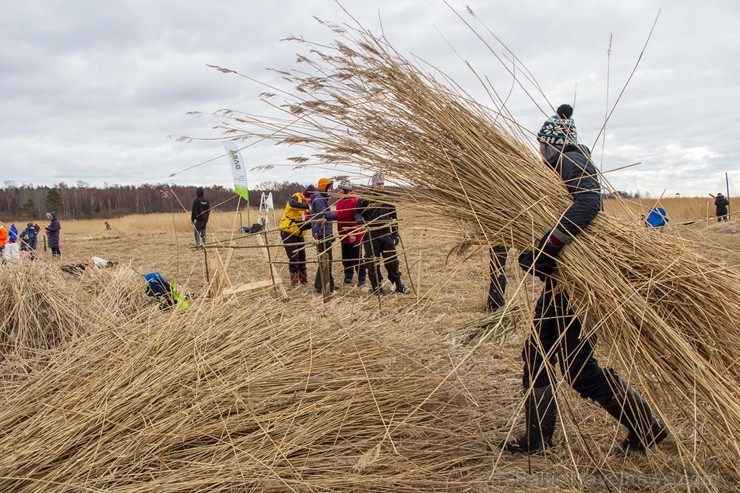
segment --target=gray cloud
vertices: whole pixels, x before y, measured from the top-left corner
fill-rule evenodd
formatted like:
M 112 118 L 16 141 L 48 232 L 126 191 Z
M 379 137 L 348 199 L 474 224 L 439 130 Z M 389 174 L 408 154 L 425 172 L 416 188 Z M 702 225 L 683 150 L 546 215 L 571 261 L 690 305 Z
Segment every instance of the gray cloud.
M 333 35 L 312 18 L 353 23 L 334 2 L 328 0 L 257 2 L 175 0 L 154 2 L 135 0 L 112 2 L 31 0 L 6 4 L 0 23 L 0 168 L 3 180 L 39 184 L 85 181 L 92 184 L 181 183 L 230 185 L 227 162 L 219 159 L 173 177 L 168 175 L 220 156 L 219 133 L 211 128 L 220 120 L 186 115 L 191 111 L 211 112 L 225 108 L 260 114 L 268 110 L 257 98 L 266 87 L 207 68 L 207 64 L 225 66 L 265 82 L 280 85 L 280 79 L 265 68 L 294 69 L 297 45 L 278 41 L 292 35 L 327 43 Z M 575 101 L 577 126 L 583 142 L 594 144 L 594 155 L 606 171 L 639 161 L 641 165 L 606 175 L 616 189 L 701 195 L 723 189 L 725 172 L 736 178 L 738 170 L 734 141 L 739 125 L 733 111 L 739 90 L 735 81 L 740 36 L 734 23 L 740 18 L 740 4 L 730 0 L 703 3 L 700 11 L 693 2 L 671 2 L 663 7 L 654 33 L 638 69 L 607 125 L 602 140 L 595 141 L 604 122 L 608 102 L 612 106 L 637 60 L 661 3 L 655 0 L 610 2 L 478 1 L 469 3 L 480 21 L 466 14 L 464 2 L 452 4 L 492 48 L 488 49 L 443 2 L 382 0 L 371 2 L 351 0 L 342 3 L 361 24 L 379 33 L 381 26 L 391 43 L 408 58 L 422 60 L 452 77 L 482 103 L 492 103 L 461 60 L 466 60 L 503 95 L 512 89 L 512 77 L 495 57 L 511 58 L 486 29 L 490 28 L 534 75 L 544 95 L 517 73 L 524 88 L 514 87 L 506 105 L 522 127 L 535 132 L 554 105 Z M 284 166 L 250 173 L 250 182 L 294 180 L 308 183 L 327 171 L 295 171 L 285 159 L 298 151 L 265 143 L 245 150 L 245 160 L 256 165 L 270 163 Z M 188 135 L 210 139 L 181 143 L 171 136 Z M 606 57 L 611 35 L 611 56 Z

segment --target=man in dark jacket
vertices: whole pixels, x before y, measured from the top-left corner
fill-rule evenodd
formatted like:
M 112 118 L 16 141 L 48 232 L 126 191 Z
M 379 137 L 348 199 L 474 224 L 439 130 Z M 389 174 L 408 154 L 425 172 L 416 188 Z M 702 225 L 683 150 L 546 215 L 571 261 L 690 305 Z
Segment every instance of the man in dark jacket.
M 60 242 L 60 234 L 61 226 L 56 212 L 51 212 L 46 214 L 47 218 L 50 220 L 50 224 L 45 227 L 45 229 L 48 241 L 48 245 L 51 250 L 53 257 L 61 257 Z
M 191 214 L 191 222 L 194 228 L 195 248 L 200 248 L 201 243 L 205 244 L 206 238 L 206 227 L 208 222 L 210 210 L 210 205 L 208 200 L 204 198 L 204 188 L 199 186 L 196 190 L 196 197 L 192 205 Z
M 716 213 L 717 221 L 719 222 L 728 220 L 728 212 L 729 200 L 720 192 L 716 195 L 714 204 L 715 204 Z
M 385 294 L 382 288 L 383 279 L 380 268 L 380 263 L 382 258 L 390 281 L 395 284 L 395 293 L 408 293 L 408 289 L 402 284 L 396 247 L 400 241 L 397 222 L 397 212 L 394 205 L 386 202 L 387 198 L 383 192 L 384 184 L 384 178 L 382 174 L 376 172 L 371 181 L 373 189 L 367 196 L 359 199 L 354 216 L 358 225 L 366 224 L 366 234 L 364 240 L 366 265 L 373 293 L 380 296 Z
M 582 397 L 592 399 L 628 429 L 628 436 L 614 450 L 619 456 L 643 451 L 650 445 L 659 443 L 667 437 L 666 427 L 653 414 L 647 401 L 612 369 L 602 370 L 594 356 L 595 338 L 583 337 L 582 322 L 576 317 L 565 291 L 557 289 L 557 282 L 551 277 L 557 266 L 557 257 L 560 251 L 570 243 L 590 224 L 600 211 L 600 189 L 596 171 L 587 148 L 578 144 L 573 133 L 564 132 L 554 139 L 552 129 L 559 125 L 558 119 L 571 120 L 572 109 L 568 104 L 558 108 L 558 115 L 547 121 L 539 135 L 540 149 L 544 161 L 559 173 L 573 201 L 556 225 L 542 237 L 535 251 L 524 251 L 519 258 L 520 266 L 545 282 L 544 288 L 535 308 L 533 329 L 522 353 L 524 364 L 523 387 L 528 394 L 525 406 L 525 434 L 508 441 L 504 446 L 508 451 L 533 454 L 552 446 L 552 437 L 556 427 L 557 413 L 549 367 L 558 362 L 565 379 Z M 576 128 L 564 121 L 560 129 Z M 554 145 L 553 141 L 560 141 L 564 145 Z

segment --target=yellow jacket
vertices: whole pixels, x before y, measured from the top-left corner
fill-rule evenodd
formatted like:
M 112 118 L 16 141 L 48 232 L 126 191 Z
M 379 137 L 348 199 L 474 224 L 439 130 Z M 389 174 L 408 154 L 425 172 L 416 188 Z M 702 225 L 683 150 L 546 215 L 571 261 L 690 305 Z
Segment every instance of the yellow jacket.
M 284 232 L 296 236 L 304 236 L 307 230 L 300 230 L 300 226 L 304 221 L 304 213 L 307 217 L 310 206 L 301 192 L 296 192 L 291 196 L 286 205 L 284 214 L 279 224 L 279 228 Z

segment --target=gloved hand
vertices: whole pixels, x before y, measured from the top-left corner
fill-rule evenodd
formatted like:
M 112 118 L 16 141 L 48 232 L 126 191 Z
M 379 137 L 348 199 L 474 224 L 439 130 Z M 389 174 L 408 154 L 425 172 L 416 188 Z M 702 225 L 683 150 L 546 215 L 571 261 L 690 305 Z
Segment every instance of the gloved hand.
M 564 246 L 564 244 L 552 236 L 550 232 L 541 238 L 535 251 L 526 251 L 521 253 L 518 260 L 521 267 L 525 270 L 537 276 L 540 280 L 544 281 L 548 276 L 552 275 L 557 265 L 556 258 Z
M 400 242 L 400 238 L 398 234 L 397 233 L 393 235 L 393 240 L 394 246 L 398 246 Z
M 535 256 L 535 252 L 527 250 L 521 253 L 518 259 L 519 264 L 522 269 L 536 276 L 543 281 L 554 272 L 556 265 L 555 261 L 550 257 L 545 255 L 541 255 L 537 258 L 537 262 L 534 262 Z

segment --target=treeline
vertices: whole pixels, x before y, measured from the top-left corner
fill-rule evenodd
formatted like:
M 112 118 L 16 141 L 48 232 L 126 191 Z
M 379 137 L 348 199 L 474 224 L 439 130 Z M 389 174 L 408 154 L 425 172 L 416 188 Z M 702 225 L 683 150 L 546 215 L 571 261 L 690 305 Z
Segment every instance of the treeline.
M 97 187 L 92 187 L 82 181 L 70 187 L 63 182 L 52 186 L 35 186 L 31 184 L 18 185 L 6 181 L 0 192 L 0 220 L 7 219 L 29 220 L 40 219 L 47 212 L 56 211 L 60 217 L 67 219 L 109 219 L 131 214 L 166 213 L 189 210 L 195 197 L 196 186 L 192 186 L 152 184 Z M 255 186 L 250 192 L 250 205 L 258 208 L 262 192 L 272 192 L 275 210 L 281 210 L 291 194 L 305 188 L 305 184 L 286 182 L 266 182 Z M 237 197 L 232 189 L 221 186 L 204 187 L 205 195 L 214 210 L 235 211 L 237 204 Z M 618 195 L 627 198 L 640 198 L 639 192 L 635 194 L 619 191 L 614 194 L 606 194 L 605 199 Z M 246 205 L 242 200 L 241 207 Z M 336 181 L 343 177 L 335 177 Z
M 117 185 L 102 187 L 93 187 L 83 182 L 79 182 L 74 187 L 61 182 L 53 186 L 35 186 L 31 184 L 18 185 L 6 181 L 0 192 L 0 219 L 9 218 L 24 220 L 40 219 L 47 212 L 56 211 L 60 217 L 67 219 L 106 219 L 132 214 L 167 213 L 175 211 L 190 210 L 197 186 L 167 185 Z M 255 187 L 250 193 L 250 206 L 258 207 L 262 191 L 273 193 L 273 202 L 276 209 L 281 209 L 292 193 L 304 189 L 306 185 L 293 182 L 280 183 L 270 182 Z M 232 189 L 219 186 L 204 187 L 206 196 L 214 210 L 235 210 L 238 198 Z M 246 205 L 242 199 L 241 208 Z

